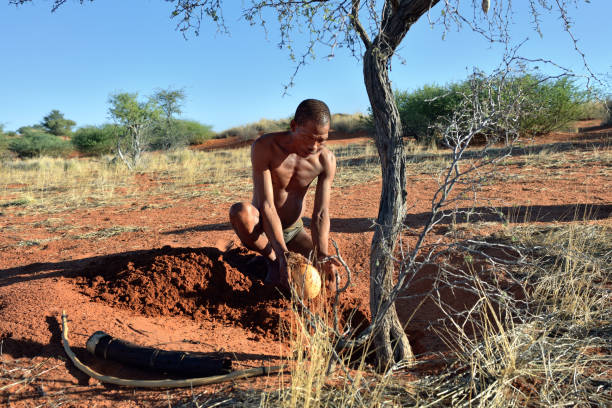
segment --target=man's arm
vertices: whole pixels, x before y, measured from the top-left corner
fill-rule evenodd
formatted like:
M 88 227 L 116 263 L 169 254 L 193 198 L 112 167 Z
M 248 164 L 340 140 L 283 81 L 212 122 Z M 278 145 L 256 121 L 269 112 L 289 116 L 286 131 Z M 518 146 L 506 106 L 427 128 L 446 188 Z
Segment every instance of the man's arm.
M 311 228 L 313 244 L 316 252 L 315 255 L 317 259 L 322 259 L 328 256 L 328 241 L 330 226 L 329 208 L 332 182 L 335 176 L 336 168 L 336 159 L 333 153 L 326 149 L 320 154 L 324 171 L 319 176 L 317 182 Z
M 253 145 L 251 152 L 251 157 L 253 172 L 254 196 L 257 197 L 256 204 L 260 213 L 260 218 L 265 234 L 275 253 L 277 259 L 284 259 L 284 255 L 288 250 L 284 241 L 283 235 L 282 224 L 275 207 L 272 181 L 269 166 L 269 148 L 259 141 L 256 141 Z

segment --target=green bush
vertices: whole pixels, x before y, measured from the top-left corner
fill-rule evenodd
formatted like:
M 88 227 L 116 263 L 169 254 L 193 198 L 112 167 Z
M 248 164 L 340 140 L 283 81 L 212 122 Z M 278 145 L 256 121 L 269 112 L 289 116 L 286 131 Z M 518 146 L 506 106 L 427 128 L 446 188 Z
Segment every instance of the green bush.
M 152 128 L 149 141 L 150 148 L 154 150 L 165 150 L 175 148 L 183 147 L 187 145 L 191 145 L 200 144 L 207 140 L 212 138 L 215 134 L 212 130 L 212 126 L 203 124 L 193 120 L 182 120 L 174 119 L 170 121 L 164 120 L 160 121 Z
M 3 132 L 3 128 L 1 124 L 0 125 L 0 158 L 2 158 L 6 156 L 8 151 L 8 147 L 9 141 L 8 136 Z
M 212 130 L 212 126 L 200 123 L 196 121 L 190 120 L 178 120 L 177 123 L 177 132 L 181 135 L 182 139 L 186 141 L 190 145 L 195 145 L 203 143 L 207 140 L 212 139 L 216 133 Z
M 88 126 L 81 128 L 74 132 L 71 141 L 75 148 L 80 152 L 86 155 L 97 156 L 111 153 L 116 145 L 117 135 L 119 131 L 119 126 L 110 124 L 106 124 L 98 127 L 94 126 Z
M 574 81 L 567 78 L 547 79 L 539 75 L 525 74 L 504 81 L 493 78 L 490 87 L 480 87 L 478 98 L 485 103 L 489 91 L 495 100 L 505 101 L 509 104 L 519 99 L 521 100 L 519 123 L 520 134 L 539 135 L 560 129 L 594 111 L 588 103 L 587 92 L 580 90 Z M 404 135 L 413 137 L 419 141 L 440 143 L 435 128 L 456 113 L 464 106 L 464 95 L 473 94 L 471 84 L 484 85 L 482 74 L 476 74 L 461 82 L 448 84 L 444 86 L 428 85 L 414 91 L 395 91 L 395 99 L 401 119 Z M 493 133 L 507 130 L 498 124 L 485 132 L 487 137 Z
M 10 139 L 8 148 L 19 156 L 23 158 L 27 157 L 48 156 L 58 157 L 65 156 L 71 151 L 71 147 L 70 142 L 63 140 L 56 136 L 34 128 L 24 128 L 22 136 L 11 140 Z
M 590 99 L 581 105 L 581 112 L 580 116 L 577 120 L 588 120 L 597 119 L 605 121 L 607 117 L 607 112 L 606 101 L 599 100 L 595 99 Z
M 537 135 L 545 134 L 563 128 L 573 121 L 580 119 L 586 99 L 587 93 L 579 89 L 575 82 L 567 78 L 551 79 L 545 79 L 538 75 L 527 74 L 516 79 L 525 93 L 526 97 L 524 105 L 521 110 L 522 114 L 520 120 L 520 130 L 522 134 Z
M 461 101 L 461 96 L 456 92 L 459 86 L 456 83 L 444 86 L 434 85 L 426 85 L 422 88 L 412 92 L 402 91 L 395 91 L 395 98 L 399 111 L 403 129 L 404 135 L 414 137 L 419 141 L 429 141 L 434 135 L 433 125 L 443 117 L 450 117 L 459 106 Z
M 58 136 L 67 136 L 72 132 L 71 128 L 77 124 L 74 121 L 64 118 L 64 115 L 58 110 L 52 110 L 48 115 L 44 117 L 40 125 L 43 127 L 46 132 Z

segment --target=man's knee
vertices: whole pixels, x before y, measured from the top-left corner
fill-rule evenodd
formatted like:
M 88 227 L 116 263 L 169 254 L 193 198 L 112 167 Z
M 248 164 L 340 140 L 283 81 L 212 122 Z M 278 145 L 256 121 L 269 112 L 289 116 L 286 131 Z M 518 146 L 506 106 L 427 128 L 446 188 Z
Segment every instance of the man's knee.
M 255 225 L 258 221 L 258 212 L 256 208 L 251 204 L 247 202 L 239 202 L 234 204 L 230 207 L 229 214 L 230 222 L 235 226 L 239 224 L 246 226 L 251 226 Z

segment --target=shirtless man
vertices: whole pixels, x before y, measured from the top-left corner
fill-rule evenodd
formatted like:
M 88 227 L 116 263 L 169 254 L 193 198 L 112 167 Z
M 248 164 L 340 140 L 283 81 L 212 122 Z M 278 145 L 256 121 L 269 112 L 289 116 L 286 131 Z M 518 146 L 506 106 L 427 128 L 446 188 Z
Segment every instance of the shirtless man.
M 312 251 L 320 271 L 328 281 L 333 277 L 337 263 L 332 260 L 320 262 L 328 256 L 328 240 L 330 225 L 329 210 L 330 192 L 336 169 L 336 160 L 334 154 L 324 146 L 330 126 L 330 110 L 324 102 L 312 98 L 300 102 L 288 131 L 264 134 L 252 144 L 251 157 L 254 189 L 252 203 L 242 202 L 233 204 L 230 209 L 230 222 L 244 246 L 263 255 L 267 261 L 268 269 L 267 282 L 287 286 L 289 281 L 285 253 L 289 250 L 308 257 Z M 303 228 L 304 197 L 315 177 L 317 181 L 310 235 Z

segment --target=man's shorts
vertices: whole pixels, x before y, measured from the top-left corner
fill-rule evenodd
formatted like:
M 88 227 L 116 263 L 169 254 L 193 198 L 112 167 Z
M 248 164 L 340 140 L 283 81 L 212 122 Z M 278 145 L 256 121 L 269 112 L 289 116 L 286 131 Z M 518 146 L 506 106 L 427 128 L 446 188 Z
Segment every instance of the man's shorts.
M 283 237 L 286 244 L 290 242 L 301 230 L 303 230 L 304 226 L 302 218 L 299 218 L 295 223 L 288 227 L 283 230 Z

